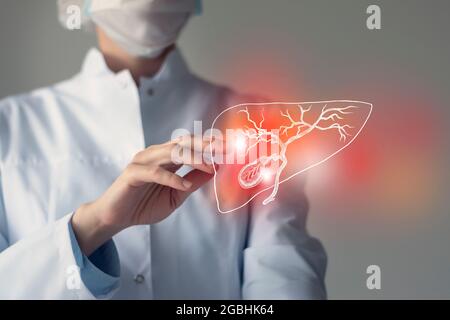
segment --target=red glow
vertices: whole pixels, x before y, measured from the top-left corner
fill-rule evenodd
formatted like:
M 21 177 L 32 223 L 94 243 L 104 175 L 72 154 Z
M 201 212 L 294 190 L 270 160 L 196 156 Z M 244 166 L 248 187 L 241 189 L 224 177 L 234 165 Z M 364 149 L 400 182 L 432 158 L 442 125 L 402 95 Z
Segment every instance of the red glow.
M 316 191 L 328 199 L 337 199 L 345 207 L 360 201 L 365 208 L 374 207 L 378 208 L 378 214 L 408 216 L 417 213 L 426 213 L 426 207 L 431 203 L 436 194 L 440 179 L 437 171 L 433 168 L 440 157 L 440 147 L 447 131 L 444 127 L 444 122 L 435 110 L 436 102 L 420 88 L 414 88 L 403 80 L 397 82 L 387 79 L 381 81 L 368 78 L 366 82 L 349 84 L 349 88 L 339 87 L 333 92 L 342 92 L 341 98 L 360 100 L 366 100 L 374 104 L 373 114 L 365 129 L 350 147 L 325 164 L 313 169 L 311 179 L 321 179 L 322 188 Z M 233 79 L 234 86 L 242 92 L 255 92 L 273 101 L 301 101 L 310 100 L 298 75 L 302 74 L 301 70 L 293 70 L 282 54 L 269 50 L 253 50 L 241 51 L 230 59 L 230 64 L 224 65 L 222 74 L 227 78 Z M 223 193 L 238 194 L 239 186 L 230 180 Z M 320 145 L 311 143 L 303 149 L 310 155 L 320 152 Z M 323 99 L 336 98 L 324 93 Z M 266 123 L 270 128 L 274 123 Z

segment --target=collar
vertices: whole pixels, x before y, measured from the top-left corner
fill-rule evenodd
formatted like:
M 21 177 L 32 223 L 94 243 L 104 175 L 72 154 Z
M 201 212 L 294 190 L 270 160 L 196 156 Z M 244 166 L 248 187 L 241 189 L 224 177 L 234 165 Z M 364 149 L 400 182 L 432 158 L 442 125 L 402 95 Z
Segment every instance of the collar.
M 191 75 L 190 71 L 178 48 L 174 48 L 167 56 L 159 71 L 152 77 L 148 78 L 143 77 L 140 79 L 141 87 L 145 87 L 173 81 L 178 80 L 184 80 L 187 76 Z M 108 67 L 102 53 L 96 48 L 91 48 L 88 52 L 84 60 L 82 68 L 82 74 L 92 77 L 101 77 L 103 76 L 115 78 L 119 80 L 125 76 L 131 78 L 130 70 L 123 70 L 117 73 L 112 72 Z

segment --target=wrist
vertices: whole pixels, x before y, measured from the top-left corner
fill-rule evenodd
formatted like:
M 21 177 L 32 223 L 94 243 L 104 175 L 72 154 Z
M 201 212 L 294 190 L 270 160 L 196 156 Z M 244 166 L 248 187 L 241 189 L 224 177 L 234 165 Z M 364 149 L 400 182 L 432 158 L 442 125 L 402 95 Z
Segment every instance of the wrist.
M 108 223 L 102 219 L 102 214 L 95 202 L 84 204 L 79 208 L 78 208 L 72 217 L 72 226 L 80 248 L 84 255 L 89 256 L 97 249 L 112 238 L 120 229 Z

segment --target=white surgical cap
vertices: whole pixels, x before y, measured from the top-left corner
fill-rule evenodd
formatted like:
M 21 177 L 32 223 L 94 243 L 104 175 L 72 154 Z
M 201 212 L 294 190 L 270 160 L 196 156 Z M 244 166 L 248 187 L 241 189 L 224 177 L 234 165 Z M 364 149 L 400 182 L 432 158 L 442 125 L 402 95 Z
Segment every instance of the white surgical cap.
M 179 12 L 188 12 L 196 14 L 200 14 L 202 9 L 201 6 L 201 0 L 57 0 L 58 8 L 58 18 L 63 27 L 67 28 L 67 21 L 73 16 L 75 12 L 80 12 L 81 27 L 86 30 L 92 30 L 94 25 L 90 17 L 91 10 L 114 9 L 120 8 L 122 6 L 132 6 L 139 3 L 146 2 L 148 3 L 148 8 L 155 12 L 157 11 L 162 13 Z

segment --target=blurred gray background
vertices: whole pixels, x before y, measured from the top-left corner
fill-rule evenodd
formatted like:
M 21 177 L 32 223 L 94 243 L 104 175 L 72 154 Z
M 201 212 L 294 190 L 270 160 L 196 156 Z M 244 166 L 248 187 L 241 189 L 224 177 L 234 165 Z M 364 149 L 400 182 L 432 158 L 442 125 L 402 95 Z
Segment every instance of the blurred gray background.
M 309 226 L 311 233 L 321 239 L 327 249 L 329 262 L 326 280 L 330 299 L 450 298 L 450 225 L 449 130 L 446 123 L 450 117 L 450 0 L 421 1 L 311 0 L 205 0 L 203 14 L 192 19 L 180 39 L 179 44 L 193 70 L 207 79 L 231 86 L 240 91 L 264 94 L 277 100 L 298 101 L 350 99 L 374 102 L 374 115 L 366 134 L 350 154 L 356 157 L 349 168 L 333 171 L 331 165 L 310 173 L 307 190 L 311 203 Z M 86 50 L 96 44 L 93 36 L 81 31 L 68 32 L 61 28 L 56 18 L 56 0 L 1 0 L 0 17 L 0 97 L 19 93 L 65 79 L 78 72 Z M 366 9 L 369 4 L 379 4 L 382 15 L 382 30 L 371 31 L 366 28 Z M 366 286 L 366 267 L 372 264 L 381 266 L 381 290 L 368 290 Z M 348 163 L 345 157 L 335 160 Z

